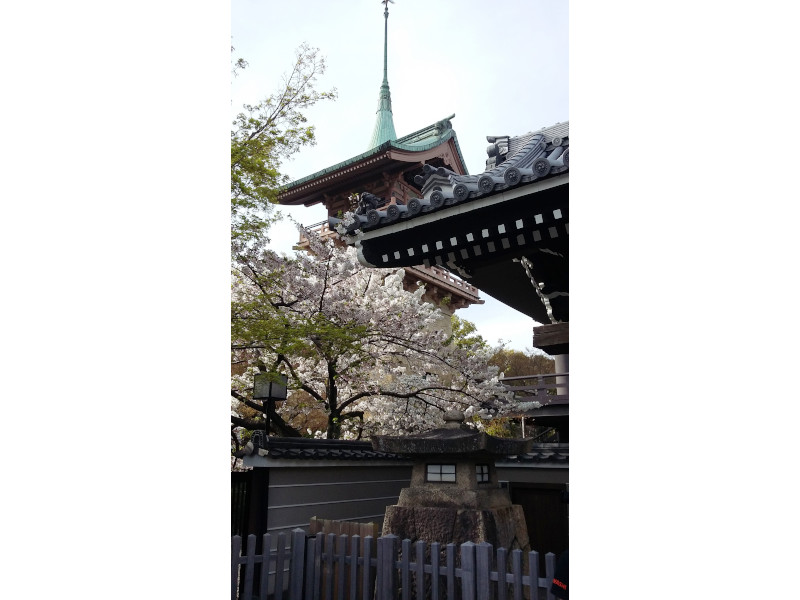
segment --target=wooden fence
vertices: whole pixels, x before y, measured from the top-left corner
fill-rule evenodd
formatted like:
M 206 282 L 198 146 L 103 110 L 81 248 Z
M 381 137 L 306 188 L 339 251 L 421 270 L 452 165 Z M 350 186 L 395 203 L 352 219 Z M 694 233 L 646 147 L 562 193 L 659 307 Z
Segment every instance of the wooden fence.
M 309 534 L 312 536 L 320 532 L 326 534 L 332 533 L 340 535 L 344 534 L 349 536 L 358 535 L 363 538 L 367 536 L 378 537 L 378 524 L 374 522 L 364 523 L 340 520 L 320 519 L 315 516 L 310 519 L 309 526 Z
M 507 551 L 501 547 L 495 553 L 491 544 L 469 542 L 459 545 L 403 541 L 392 535 L 377 538 L 319 533 L 309 537 L 302 529 L 295 529 L 290 538 L 283 532 L 274 541 L 270 534 L 265 534 L 262 547 L 270 550 L 261 555 L 255 555 L 256 536 L 248 535 L 246 549 L 242 554 L 242 537 L 232 537 L 232 575 L 231 600 L 423 600 L 535 600 L 539 598 L 556 599 L 549 591 L 555 567 L 555 554 L 545 554 L 546 574 L 540 578 L 538 552 Z M 262 564 L 260 581 L 255 581 L 254 573 L 256 564 Z

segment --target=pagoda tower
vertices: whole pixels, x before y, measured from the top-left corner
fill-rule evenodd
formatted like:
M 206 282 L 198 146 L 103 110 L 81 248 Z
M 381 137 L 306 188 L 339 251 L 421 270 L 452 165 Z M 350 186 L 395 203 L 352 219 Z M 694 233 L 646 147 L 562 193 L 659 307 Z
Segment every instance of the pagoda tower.
M 454 114 L 400 138 L 395 135 L 388 75 L 388 0 L 384 0 L 384 55 L 383 78 L 379 91 L 378 107 L 371 139 L 365 152 L 290 183 L 278 194 L 278 203 L 285 205 L 300 205 L 311 206 L 322 202 L 331 218 L 356 209 L 360 198 L 365 192 L 373 199 L 376 208 L 383 210 L 391 206 L 405 208 L 408 201 L 421 196 L 420 177 L 432 169 L 445 169 L 456 174 L 467 174 L 467 169 L 451 121 Z M 425 299 L 436 304 L 448 313 L 473 304 L 483 304 L 477 288 L 442 268 L 420 264 L 406 268 L 406 288 L 415 290 L 417 281 L 423 281 L 426 286 Z M 327 221 L 308 228 L 324 236 L 338 237 Z M 301 238 L 297 248 L 307 247 L 307 241 Z

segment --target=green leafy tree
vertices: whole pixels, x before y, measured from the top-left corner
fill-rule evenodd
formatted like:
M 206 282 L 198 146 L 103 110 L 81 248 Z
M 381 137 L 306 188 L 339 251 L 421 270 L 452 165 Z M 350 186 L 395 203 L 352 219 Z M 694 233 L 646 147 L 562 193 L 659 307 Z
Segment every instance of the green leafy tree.
M 289 181 L 280 171 L 282 161 L 297 153 L 301 148 L 315 143 L 314 126 L 308 124 L 303 112 L 317 102 L 337 98 L 337 90 L 321 91 L 316 89 L 318 78 L 325 73 L 325 61 L 317 49 L 304 44 L 296 50 L 295 59 L 291 69 L 276 92 L 254 105 L 245 104 L 233 122 L 231 132 L 231 214 L 232 240 L 259 242 L 266 240 L 266 231 L 277 218 L 272 206 L 276 201 L 280 186 Z M 241 57 L 231 66 L 234 76 L 248 65 Z
M 489 360 L 489 364 L 498 367 L 500 372 L 506 377 L 515 377 L 529 375 L 550 374 L 555 372 L 555 360 L 544 354 L 527 353 L 511 349 L 504 348 L 496 352 Z M 492 419 L 486 426 L 486 432 L 499 437 L 521 437 L 522 433 L 519 420 L 506 417 Z
M 464 349 L 479 348 L 483 350 L 489 349 L 489 345 L 481 335 L 477 333 L 477 328 L 474 323 L 454 315 L 451 316 L 451 328 L 452 334 L 450 340 L 460 348 Z
M 525 353 L 520 351 L 504 348 L 495 353 L 489 361 L 490 364 L 498 367 L 505 377 L 514 377 L 528 375 L 548 374 L 555 373 L 555 363 L 554 359 L 544 354 Z

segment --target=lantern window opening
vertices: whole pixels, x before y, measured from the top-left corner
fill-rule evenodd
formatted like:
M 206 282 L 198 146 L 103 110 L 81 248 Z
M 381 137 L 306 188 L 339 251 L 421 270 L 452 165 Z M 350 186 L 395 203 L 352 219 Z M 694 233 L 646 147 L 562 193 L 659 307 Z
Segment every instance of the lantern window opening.
M 456 482 L 456 464 L 428 464 L 426 467 L 426 481 L 431 482 Z

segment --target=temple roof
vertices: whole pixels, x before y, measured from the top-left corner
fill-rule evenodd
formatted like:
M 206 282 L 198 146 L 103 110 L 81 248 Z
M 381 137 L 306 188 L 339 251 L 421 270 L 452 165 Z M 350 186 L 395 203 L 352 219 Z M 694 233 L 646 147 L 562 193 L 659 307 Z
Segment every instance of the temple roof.
M 451 206 L 483 198 L 533 182 L 552 178 L 569 171 L 569 123 L 565 122 L 512 138 L 507 136 L 490 136 L 486 138 L 491 144 L 488 149 L 487 170 L 478 175 L 458 174 L 442 167 L 426 167 L 424 175 L 418 177 L 416 183 L 422 188 L 423 197 L 396 211 L 375 211 L 371 214 L 359 215 L 347 213 L 345 220 L 350 222 L 346 225 L 346 234 L 353 234 L 357 230 L 364 232 L 375 230 L 399 221 L 408 221 Z M 427 128 L 403 138 L 404 141 L 431 128 Z M 330 219 L 332 228 L 340 223 L 340 219 Z
M 356 247 L 361 264 L 386 268 L 406 267 L 418 264 L 445 268 L 496 299 L 541 323 L 568 322 L 569 184 L 569 122 L 564 122 L 518 136 L 490 136 L 486 170 L 478 175 L 464 175 L 426 164 L 413 183 L 422 191 L 422 198 L 409 198 L 405 205 L 371 205 L 369 194 L 363 194 L 358 210 L 345 213 L 341 219 L 329 217 L 329 226 L 341 234 L 347 243 Z
M 357 169 L 357 163 L 367 164 L 370 159 L 378 159 L 381 155 L 393 150 L 414 153 L 422 153 L 442 145 L 452 139 L 458 155 L 466 173 L 466 163 L 460 149 L 455 132 L 452 128 L 451 118 L 455 118 L 454 114 L 400 138 L 385 141 L 379 145 L 349 159 L 345 160 L 287 184 L 280 192 L 279 196 L 289 194 L 301 186 L 315 181 L 327 175 L 333 174 L 352 166 Z M 419 159 L 413 157 L 414 162 Z

